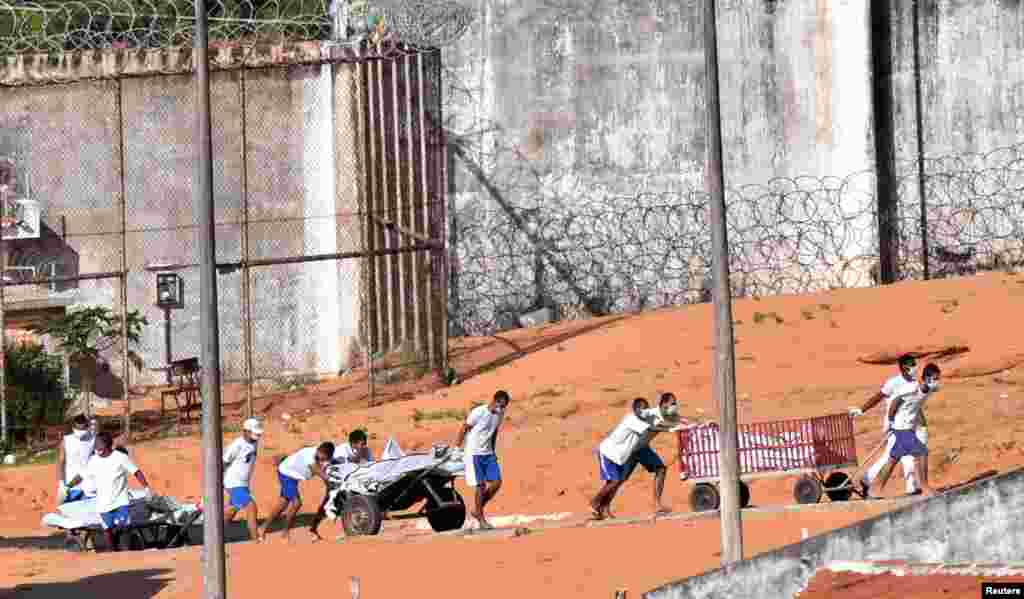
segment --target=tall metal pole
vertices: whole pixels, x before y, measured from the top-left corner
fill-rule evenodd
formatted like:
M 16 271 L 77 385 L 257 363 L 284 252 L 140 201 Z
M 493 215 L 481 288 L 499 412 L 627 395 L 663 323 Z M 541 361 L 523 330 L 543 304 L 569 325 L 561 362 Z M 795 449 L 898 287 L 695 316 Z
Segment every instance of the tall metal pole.
M 196 72 L 198 167 L 195 183 L 195 197 L 199 215 L 200 265 L 201 299 L 200 305 L 201 323 L 203 489 L 204 520 L 203 571 L 203 598 L 208 599 L 224 599 L 226 595 L 226 581 L 222 481 L 222 443 L 218 304 L 215 244 L 215 219 L 213 189 L 212 146 L 210 104 L 210 77 L 208 55 L 208 18 L 205 0 L 195 0 L 196 24 L 194 47 Z
M 712 265 L 715 340 L 714 393 L 720 412 L 719 452 L 720 468 L 720 515 L 722 548 L 721 557 L 723 566 L 743 560 L 742 529 L 739 507 L 739 474 L 736 400 L 735 395 L 735 362 L 724 186 L 717 47 L 716 0 L 705 0 L 704 32 L 706 75 L 706 127 L 708 142 L 708 158 L 706 181 L 710 195 L 713 256 Z
M 920 229 L 922 248 L 923 279 L 930 280 L 929 237 L 927 227 L 927 197 L 924 168 L 924 126 L 920 55 L 920 30 L 919 8 L 920 0 L 913 0 L 913 42 L 916 115 L 917 169 L 920 210 Z

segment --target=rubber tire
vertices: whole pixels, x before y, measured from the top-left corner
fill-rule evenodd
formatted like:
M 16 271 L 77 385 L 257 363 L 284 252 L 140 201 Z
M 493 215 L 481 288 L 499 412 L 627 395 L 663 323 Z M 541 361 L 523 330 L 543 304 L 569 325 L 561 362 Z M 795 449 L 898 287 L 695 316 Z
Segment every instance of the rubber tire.
M 823 493 L 822 487 L 819 481 L 815 478 L 809 475 L 803 475 L 797 481 L 794 486 L 794 498 L 798 504 L 815 504 L 819 502 Z
M 432 497 L 428 498 L 426 518 L 432 529 L 436 532 L 442 532 L 461 529 L 466 521 L 466 509 L 464 500 L 458 492 L 448 486 L 437 490 L 438 496 L 445 502 L 456 500 L 461 505 L 436 511 L 430 511 L 435 504 Z
M 739 481 L 739 495 L 740 507 L 741 509 L 746 508 L 750 505 L 751 495 L 749 487 L 744 481 Z
M 122 531 L 116 542 L 118 546 L 119 551 L 140 551 L 145 549 L 145 542 L 140 533 L 135 530 Z
M 80 553 L 85 552 L 85 546 L 83 540 L 75 536 L 69 536 L 65 538 L 64 545 L 65 550 L 74 553 Z
M 347 536 L 370 536 L 378 534 L 381 530 L 383 518 L 376 499 L 369 496 L 352 493 L 345 503 L 345 508 L 342 518 L 343 526 Z M 355 521 L 353 515 L 361 516 Z
M 693 512 L 697 512 L 710 511 L 718 509 L 720 505 L 720 495 L 718 489 L 713 485 L 709 483 L 698 483 L 690 490 L 689 499 L 690 505 Z
M 840 502 L 849 500 L 853 493 L 850 477 L 844 472 L 838 471 L 834 471 L 827 476 L 825 480 L 825 488 L 837 487 L 847 485 L 842 489 L 834 489 L 825 491 L 830 500 L 834 502 Z

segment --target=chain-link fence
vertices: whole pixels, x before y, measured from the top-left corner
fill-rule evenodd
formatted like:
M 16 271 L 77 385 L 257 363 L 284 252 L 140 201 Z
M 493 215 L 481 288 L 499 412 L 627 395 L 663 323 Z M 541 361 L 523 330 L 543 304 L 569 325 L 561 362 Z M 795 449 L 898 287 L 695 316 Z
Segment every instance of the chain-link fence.
M 262 68 L 229 53 L 218 56 L 211 82 L 222 383 L 226 402 L 249 414 L 268 395 L 315 386 L 331 389 L 331 396 L 372 402 L 407 390 L 424 374 L 444 367 L 447 342 L 443 133 L 440 118 L 440 52 L 392 44 L 384 52 L 366 43 L 310 54 L 285 45 L 267 52 Z M 58 77 L 34 79 L 6 69 L 3 114 L 0 118 L 0 156 L 5 159 L 3 270 L 0 322 L 7 338 L 20 331 L 69 363 L 72 386 L 89 391 L 82 412 L 118 405 L 145 421 L 162 412 L 165 392 L 189 386 L 175 376 L 200 354 L 198 235 L 193 189 L 195 170 L 195 89 L 188 67 L 131 77 L 124 73 L 128 59 L 117 55 L 121 66 L 63 85 L 51 85 Z M 135 312 L 146 320 L 134 341 L 109 343 L 86 365 L 59 334 L 40 330 L 48 322 L 93 307 L 117 326 Z

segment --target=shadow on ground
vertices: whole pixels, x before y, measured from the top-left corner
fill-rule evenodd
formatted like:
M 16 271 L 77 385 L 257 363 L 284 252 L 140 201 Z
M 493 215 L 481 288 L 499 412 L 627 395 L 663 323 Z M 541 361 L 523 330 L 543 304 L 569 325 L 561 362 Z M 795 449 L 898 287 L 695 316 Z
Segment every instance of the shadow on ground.
M 172 582 L 170 569 L 148 569 L 104 574 L 83 578 L 73 582 L 52 582 L 26 583 L 15 586 L 10 593 L 0 590 L 0 596 L 21 599 L 64 599 L 70 597 L 82 599 L 121 597 L 136 599 L 149 599 L 155 596 Z

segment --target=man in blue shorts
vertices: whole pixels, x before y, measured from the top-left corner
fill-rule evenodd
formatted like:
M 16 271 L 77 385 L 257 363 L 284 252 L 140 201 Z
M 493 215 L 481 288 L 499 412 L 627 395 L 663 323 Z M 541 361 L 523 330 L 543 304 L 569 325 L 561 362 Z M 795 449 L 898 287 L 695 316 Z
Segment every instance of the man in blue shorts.
M 228 504 L 225 509 L 225 521 L 232 522 L 237 514 L 244 511 L 250 536 L 259 542 L 263 540 L 259 528 L 257 507 L 251 492 L 251 481 L 257 454 L 258 443 L 264 431 L 257 419 L 249 418 L 242 424 L 243 434 L 228 446 L 223 454 L 225 491 L 228 495 Z
M 278 478 L 280 486 L 280 499 L 258 534 L 258 538 L 264 538 L 270 525 L 284 512 L 286 520 L 284 540 L 289 541 L 294 520 L 302 504 L 299 488 L 300 482 L 311 479 L 315 476 L 327 481 L 325 468 L 331 461 L 335 450 L 333 442 L 325 442 L 316 447 L 305 447 L 280 462 L 278 469 Z
M 475 509 L 471 514 L 478 522 L 481 529 L 490 529 L 494 527 L 485 519 L 484 507 L 494 498 L 501 486 L 502 481 L 500 469 L 496 453 L 496 441 L 505 410 L 510 402 L 510 396 L 505 390 L 499 390 L 494 395 L 491 404 L 479 406 L 470 411 L 465 424 L 460 430 L 456 443 L 456 447 L 461 447 L 465 441 L 465 477 L 467 485 L 476 488 L 476 502 Z
M 127 477 L 133 474 L 151 496 L 152 490 L 142 471 L 135 465 L 126 453 L 113 450 L 113 442 L 110 433 L 102 432 L 96 435 L 94 454 L 88 462 L 85 475 L 90 477 L 96 488 L 96 508 L 99 513 L 106 541 L 111 550 L 117 551 L 116 537 L 122 530 L 130 526 L 131 522 L 129 507 L 131 498 L 128 492 Z M 83 475 L 77 475 L 67 486 L 74 487 L 81 482 Z
M 892 437 L 889 459 L 879 476 L 880 492 L 884 489 L 894 467 L 906 456 L 912 456 L 915 462 L 914 469 L 918 474 L 921 492 L 927 496 L 934 493 L 928 482 L 927 446 L 923 443 L 916 433 L 924 404 L 938 389 L 941 372 L 936 364 L 928 364 L 923 371 L 922 379 L 916 391 L 894 399 L 888 411 L 889 427 Z
M 590 502 L 594 519 L 601 520 L 611 517 L 610 504 L 633 468 L 631 459 L 643 440 L 643 436 L 651 426 L 642 416 L 650 406 L 645 398 L 635 398 L 632 403 L 631 409 L 599 445 L 596 453 L 598 461 L 600 477 L 604 485 Z

